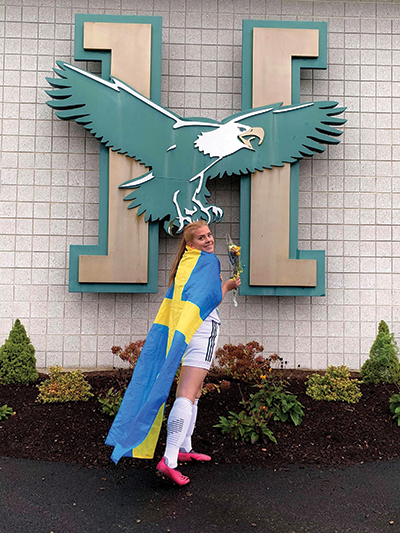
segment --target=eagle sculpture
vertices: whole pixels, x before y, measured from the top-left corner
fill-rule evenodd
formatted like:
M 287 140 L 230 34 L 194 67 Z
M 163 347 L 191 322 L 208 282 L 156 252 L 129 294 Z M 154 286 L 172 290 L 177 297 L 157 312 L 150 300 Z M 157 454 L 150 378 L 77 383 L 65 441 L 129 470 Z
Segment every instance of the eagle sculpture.
M 324 144 L 337 144 L 342 131 L 337 129 L 346 119 L 336 117 L 346 109 L 331 101 L 321 101 L 285 106 L 279 103 L 242 111 L 219 121 L 203 118 L 184 118 L 147 98 L 120 80 L 112 76 L 107 80 L 59 60 L 54 71 L 59 78 L 46 78 L 53 89 L 45 92 L 53 99 L 46 103 L 56 110 L 56 114 L 60 119 L 74 120 L 86 129 L 108 148 L 134 159 L 144 165 L 143 174 L 137 178 L 121 184 L 120 188 L 132 190 L 124 199 L 130 201 L 129 208 L 138 207 L 138 215 L 145 213 L 145 221 L 163 221 L 166 231 L 171 233 L 174 226 L 179 233 L 186 224 L 204 218 L 208 223 L 219 220 L 224 213 L 220 207 L 207 204 L 206 197 L 210 195 L 206 185 L 206 180 L 227 175 L 244 175 L 294 162 L 325 150 Z

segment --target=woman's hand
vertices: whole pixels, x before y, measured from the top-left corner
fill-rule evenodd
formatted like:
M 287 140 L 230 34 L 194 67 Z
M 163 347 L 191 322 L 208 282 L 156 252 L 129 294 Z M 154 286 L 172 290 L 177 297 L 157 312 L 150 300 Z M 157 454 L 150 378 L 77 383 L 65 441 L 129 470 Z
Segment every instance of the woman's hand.
M 237 278 L 231 278 L 227 280 L 224 284 L 226 287 L 227 292 L 237 288 L 239 287 L 241 283 L 240 276 L 235 277 Z
M 228 279 L 227 281 L 223 283 L 222 288 L 223 300 L 226 294 L 226 293 L 239 287 L 241 283 L 240 276 L 236 276 L 238 277 Z

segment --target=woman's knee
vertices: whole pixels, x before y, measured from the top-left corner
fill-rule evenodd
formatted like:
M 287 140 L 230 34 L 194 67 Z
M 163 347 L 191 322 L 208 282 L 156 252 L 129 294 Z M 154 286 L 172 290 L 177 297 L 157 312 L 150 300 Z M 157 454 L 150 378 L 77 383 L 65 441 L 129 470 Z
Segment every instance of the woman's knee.
M 189 399 L 193 402 L 200 397 L 202 389 L 202 385 L 207 371 L 203 369 L 199 368 L 191 367 L 182 367 L 181 373 L 177 389 L 177 397 L 185 397 Z
M 200 387 L 196 393 L 195 396 L 195 400 L 198 400 L 201 396 L 203 388 L 203 382 Z

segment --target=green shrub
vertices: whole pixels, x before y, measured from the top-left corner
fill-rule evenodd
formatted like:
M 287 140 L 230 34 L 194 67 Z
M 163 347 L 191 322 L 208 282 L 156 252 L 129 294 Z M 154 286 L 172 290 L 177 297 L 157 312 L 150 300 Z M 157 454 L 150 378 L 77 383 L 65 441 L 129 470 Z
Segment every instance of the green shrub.
M 389 383 L 393 383 L 400 380 L 400 365 L 398 357 L 398 347 L 393 334 L 390 333 L 388 325 L 382 320 L 379 325 L 377 336 L 370 350 L 369 357 L 362 366 L 360 371 L 363 381 L 370 384 Z
M 62 373 L 62 366 L 52 366 L 50 369 L 50 377 L 37 386 L 40 392 L 36 401 L 46 403 L 59 403 L 73 401 L 88 401 L 93 395 L 90 391 L 91 387 L 80 370 Z
M 270 420 L 285 422 L 290 421 L 297 426 L 301 423 L 304 413 L 302 404 L 298 401 L 296 396 L 284 390 L 288 382 L 281 377 L 279 380 L 269 374 L 262 376 L 260 384 L 254 385 L 259 389 L 257 393 L 250 395 L 249 401 L 244 400 L 240 403 L 245 408 L 238 413 L 230 411 L 228 417 L 220 416 L 220 422 L 213 427 L 219 428 L 223 434 L 231 434 L 235 440 L 241 439 L 244 442 L 250 442 L 253 444 L 262 438 L 265 443 L 268 439 L 275 443 L 277 442 L 272 430 L 267 426 Z
M 116 391 L 112 388 L 110 388 L 107 393 L 103 396 L 98 396 L 98 400 L 102 407 L 102 411 L 106 414 L 110 416 L 115 416 L 119 410 L 122 400 L 124 392 L 120 390 Z
M 36 365 L 35 350 L 28 337 L 25 328 L 21 323 L 19 319 L 16 319 L 8 338 L 0 349 L 0 383 L 5 384 L 26 384 L 38 380 L 38 373 L 36 369 Z
M 400 427 L 400 394 L 394 394 L 390 399 L 390 410 L 393 414 L 393 419 L 397 421 L 397 422 Z
M 229 410 L 229 414 L 228 418 L 220 416 L 220 422 L 213 427 L 220 428 L 222 434 L 230 434 L 235 440 L 239 439 L 244 442 L 250 442 L 253 444 L 261 437 L 265 442 L 268 439 L 275 443 L 278 443 L 272 431 L 267 425 L 272 413 L 266 413 L 253 411 L 249 412 L 243 410 L 238 413 Z
M 330 366 L 324 375 L 314 374 L 306 381 L 306 394 L 316 400 L 337 401 L 341 401 L 349 403 L 354 403 L 358 402 L 362 395 L 358 385 L 359 381 L 350 378 L 350 373 L 348 367 L 344 366 L 334 367 L 336 366 Z
M 0 421 L 6 419 L 14 414 L 13 410 L 12 408 L 7 406 L 8 405 L 4 405 L 0 407 Z

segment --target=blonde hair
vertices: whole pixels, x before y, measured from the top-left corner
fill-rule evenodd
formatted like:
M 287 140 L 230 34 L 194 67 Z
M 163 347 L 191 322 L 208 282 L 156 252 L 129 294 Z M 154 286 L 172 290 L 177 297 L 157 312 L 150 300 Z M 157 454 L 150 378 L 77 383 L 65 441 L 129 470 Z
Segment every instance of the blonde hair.
M 208 225 L 206 221 L 201 219 L 202 220 L 195 221 L 187 225 L 184 229 L 182 237 L 179 248 L 176 255 L 170 272 L 168 284 L 170 288 L 173 284 L 178 266 L 181 259 L 186 249 L 187 244 L 191 242 L 196 231 L 201 227 Z

